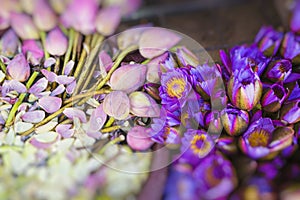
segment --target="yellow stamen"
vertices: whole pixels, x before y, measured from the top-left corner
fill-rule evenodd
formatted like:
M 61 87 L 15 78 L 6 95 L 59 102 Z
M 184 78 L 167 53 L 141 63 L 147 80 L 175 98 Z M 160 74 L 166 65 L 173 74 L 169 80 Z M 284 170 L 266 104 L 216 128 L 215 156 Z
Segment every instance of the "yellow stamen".
M 167 82 L 166 86 L 168 95 L 171 97 L 181 98 L 182 97 L 182 93 L 183 93 L 186 86 L 186 82 L 185 82 L 184 78 L 183 78 L 174 77 L 167 81 Z
M 207 155 L 205 154 L 210 150 L 211 146 L 211 145 L 207 140 L 207 136 L 203 134 L 199 135 L 195 135 L 192 140 L 191 143 L 191 148 L 194 153 L 195 154 L 201 156 Z M 201 146 L 200 147 L 196 144 L 200 141 L 203 142 Z
M 250 137 L 249 135 L 248 140 L 251 146 L 254 147 L 262 146 L 266 147 L 268 145 L 269 137 L 270 137 L 268 132 L 264 130 L 260 129 L 261 130 L 258 130 L 250 134 Z

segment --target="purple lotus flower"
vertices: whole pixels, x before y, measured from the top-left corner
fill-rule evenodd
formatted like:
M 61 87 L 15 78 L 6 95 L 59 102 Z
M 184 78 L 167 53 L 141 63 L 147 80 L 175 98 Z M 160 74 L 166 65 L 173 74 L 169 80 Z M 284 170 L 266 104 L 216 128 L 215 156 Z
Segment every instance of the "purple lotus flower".
M 241 70 L 241 69 L 250 67 L 256 70 L 253 71 L 257 71 L 258 75 L 262 74 L 266 67 L 270 59 L 266 58 L 258 48 L 254 45 L 253 45 L 248 47 L 246 46 L 238 46 L 230 50 L 229 57 L 222 49 L 220 52 L 220 57 L 223 64 L 224 64 L 225 68 L 222 72 L 230 76 L 231 74 L 235 72 L 235 70 Z
M 275 60 L 271 62 L 270 63 L 267 68 L 265 73 L 265 77 L 274 82 L 283 81 L 284 81 L 288 78 L 292 71 L 292 64 L 289 60 L 285 59 L 281 59 L 279 60 Z
M 292 14 L 290 22 L 290 28 L 293 32 L 300 33 L 300 2 L 298 1 L 293 2 L 296 4 L 292 13 Z
M 280 116 L 281 119 L 291 124 L 295 123 L 300 121 L 300 99 L 296 100 L 294 100 L 294 101 L 283 104 L 281 109 Z
M 13 57 L 15 54 L 17 50 L 19 42 L 19 40 L 15 32 L 11 29 L 9 29 L 2 35 L 0 44 L 1 46 L 1 55 L 9 57 Z
M 7 67 L 7 71 L 10 77 L 15 80 L 22 82 L 26 81 L 28 78 L 30 74 L 30 67 L 24 55 L 22 54 L 18 54 L 10 61 Z
M 193 175 L 199 199 L 225 199 L 235 188 L 237 184 L 237 179 L 234 168 L 231 163 L 218 152 L 216 152 L 204 158 L 194 171 Z
M 44 53 L 43 49 L 41 45 L 38 41 L 34 40 L 24 40 L 22 44 L 22 52 L 25 56 L 26 55 L 27 60 L 33 65 L 35 66 L 40 64 L 41 61 L 44 57 Z
M 209 64 L 205 64 L 203 65 L 198 66 L 195 68 L 191 68 L 191 72 L 190 70 L 191 75 L 192 83 L 195 90 L 206 100 L 214 97 L 215 90 L 219 87 L 221 87 L 222 82 L 221 77 L 220 69 L 218 65 L 212 66 L 207 65 Z
M 224 128 L 227 133 L 232 136 L 236 136 L 242 134 L 247 128 L 249 124 L 250 118 L 249 120 L 249 115 L 247 111 L 241 110 L 230 105 L 228 107 L 221 111 L 221 120 Z
M 283 57 L 292 61 L 293 63 L 298 64 L 300 63 L 300 36 L 293 34 L 295 33 L 289 32 L 285 34 L 282 45 L 281 49 L 281 53 Z
M 160 92 L 160 96 L 162 100 L 162 104 L 166 106 L 167 109 L 171 111 L 178 110 L 179 107 L 180 109 L 180 104 L 183 105 L 191 89 L 191 86 L 186 75 L 184 74 L 182 70 L 176 69 L 172 70 L 171 70 L 166 73 L 162 74 L 161 79 L 161 87 L 159 88 Z
M 243 135 L 240 139 L 240 146 L 242 151 L 250 157 L 254 159 L 267 158 L 271 158 L 279 151 L 292 144 L 292 139 L 294 134 L 294 130 L 289 127 L 279 127 L 275 128 L 270 118 L 261 118 L 250 125 L 248 129 Z
M 262 93 L 262 84 L 259 78 L 257 73 L 253 71 L 250 67 L 248 67 L 243 69 L 237 70 L 235 70 L 228 83 L 228 95 L 233 105 L 241 109 L 247 110 L 249 111 L 253 109 L 259 101 L 261 97 Z
M 285 100 L 287 96 L 287 89 L 286 89 L 282 86 L 278 84 L 274 84 L 267 88 L 266 90 L 262 97 L 261 101 L 262 109 L 268 112 L 274 112 L 278 111 Z
M 180 161 L 186 163 L 188 163 L 195 167 L 200 163 L 201 159 L 208 155 L 213 149 L 214 145 L 214 142 L 209 134 L 204 130 L 198 130 L 188 129 L 184 134 L 184 135 L 182 139 L 182 144 L 181 148 L 182 156 L 180 157 Z
M 282 32 L 275 31 L 272 26 L 263 26 L 258 33 L 255 39 L 255 42 L 258 46 L 261 52 L 262 51 L 265 55 L 269 56 L 273 56 L 277 53 L 284 35 Z

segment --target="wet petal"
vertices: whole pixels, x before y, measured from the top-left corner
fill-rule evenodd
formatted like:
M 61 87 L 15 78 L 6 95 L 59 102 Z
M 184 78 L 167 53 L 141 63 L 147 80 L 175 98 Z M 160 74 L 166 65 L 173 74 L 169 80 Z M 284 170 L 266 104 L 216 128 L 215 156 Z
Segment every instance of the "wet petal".
M 45 117 L 45 112 L 41 110 L 37 110 L 35 111 L 31 111 L 27 112 L 21 117 L 23 121 L 31 123 L 38 123 L 44 119 Z
M 66 37 L 59 28 L 55 28 L 48 33 L 46 38 L 46 42 L 45 47 L 46 45 L 46 50 L 52 55 L 60 56 L 64 55 L 67 49 L 68 43 L 68 41 Z
M 19 54 L 15 56 L 8 65 L 7 67 L 7 71 L 10 77 L 15 80 L 22 82 L 26 81 L 28 78 L 30 74 L 30 68 L 28 63 L 24 55 L 23 54 Z
M 50 67 L 56 63 L 56 59 L 52 57 L 48 58 L 46 61 L 45 59 L 44 66 L 46 68 Z
M 146 58 L 153 58 L 159 55 L 160 55 L 175 45 L 181 40 L 180 36 L 175 33 L 165 29 L 161 28 L 151 28 L 142 33 L 139 43 L 139 48 L 141 55 L 145 57 Z
M 120 8 L 116 7 L 107 7 L 102 9 L 101 9 L 98 14 L 96 20 L 96 28 L 98 32 L 106 36 L 109 35 L 110 35 L 115 32 L 116 29 L 120 22 L 121 17 Z
M 12 12 L 10 17 L 11 21 L 11 25 L 14 30 L 18 35 L 18 36 L 24 40 L 29 39 L 38 39 L 39 37 L 38 29 L 37 29 L 29 15 Z
M 73 81 L 73 82 L 67 85 L 66 90 L 67 94 L 72 94 L 74 91 L 76 87 L 76 80 Z
M 145 79 L 147 68 L 145 65 L 134 64 L 132 65 L 124 65 L 117 69 L 112 75 L 110 80 L 111 88 L 114 90 L 119 90 L 123 91 L 127 93 L 134 91 L 143 85 L 145 81 Z
M 125 92 L 119 91 L 113 91 L 105 97 L 103 104 L 103 109 L 106 114 L 118 120 L 122 120 L 127 118 L 129 114 L 130 108 L 130 102 L 128 97 Z
M 45 97 L 43 97 L 38 101 L 41 108 L 43 109 L 48 113 L 53 113 L 60 109 L 61 105 L 62 105 L 62 101 L 61 98 L 57 97 L 47 96 Z
M 73 120 L 74 118 L 78 118 L 80 121 L 85 123 L 87 121 L 85 113 L 83 111 L 76 108 L 66 108 L 63 112 L 67 117 Z
M 149 149 L 154 143 L 154 142 L 151 138 L 150 134 L 149 133 L 150 129 L 140 126 L 134 126 L 127 134 L 127 142 L 130 147 L 135 150 L 142 151 Z

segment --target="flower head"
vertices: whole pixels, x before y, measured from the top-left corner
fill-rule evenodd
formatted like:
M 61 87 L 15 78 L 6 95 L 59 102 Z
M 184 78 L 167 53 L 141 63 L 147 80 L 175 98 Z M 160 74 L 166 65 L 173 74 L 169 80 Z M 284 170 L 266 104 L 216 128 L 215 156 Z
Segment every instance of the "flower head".
M 286 33 L 283 40 L 281 49 L 281 53 L 283 57 L 292 61 L 293 63 L 298 64 L 300 63 L 300 36 L 293 34 L 295 33 L 289 32 L 287 33 Z
M 285 59 L 281 59 L 279 60 L 275 60 L 269 63 L 265 73 L 265 77 L 274 82 L 283 81 L 284 81 L 288 78 L 292 71 L 292 64 L 289 60 Z
M 262 107 L 265 111 L 270 112 L 274 112 L 278 111 L 283 103 L 287 96 L 287 90 L 282 86 L 278 84 L 274 84 L 270 87 L 269 87 L 263 95 L 261 101 Z
M 248 111 L 252 109 L 259 102 L 262 92 L 262 84 L 259 78 L 257 73 L 253 72 L 253 70 L 249 67 L 247 68 L 242 69 L 238 70 L 235 70 L 234 73 L 230 79 L 228 83 L 228 95 L 233 105 L 241 109 L 248 110 Z

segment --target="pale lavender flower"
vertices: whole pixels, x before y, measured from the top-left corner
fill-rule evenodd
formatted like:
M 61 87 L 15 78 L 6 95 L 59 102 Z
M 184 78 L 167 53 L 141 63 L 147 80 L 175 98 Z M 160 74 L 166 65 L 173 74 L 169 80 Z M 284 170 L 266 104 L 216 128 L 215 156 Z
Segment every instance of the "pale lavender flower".
M 20 82 L 16 80 L 5 80 L 2 86 L 1 91 L 3 97 L 4 97 L 11 91 L 17 91 L 19 93 L 25 93 L 27 90 L 25 85 Z
M 55 88 L 51 93 L 50 96 L 56 96 L 63 93 L 65 90 L 65 86 L 62 84 L 61 84 Z
M 75 131 L 74 129 L 71 129 L 72 125 L 70 124 L 60 124 L 56 126 L 55 131 L 60 134 L 63 138 L 69 138 L 73 136 Z
M 41 61 L 44 57 L 44 52 L 40 43 L 41 42 L 39 42 L 35 40 L 24 40 L 22 44 L 22 52 L 25 56 L 26 55 L 28 61 L 33 65 L 39 65 Z
M 22 54 L 18 54 L 10 61 L 7 67 L 7 71 L 9 76 L 13 79 L 18 81 L 23 82 L 27 80 L 30 74 L 30 67 L 24 55 Z
M 32 94 L 37 95 L 42 92 L 47 88 L 48 84 L 48 80 L 44 77 L 40 79 L 29 88 L 28 92 Z

